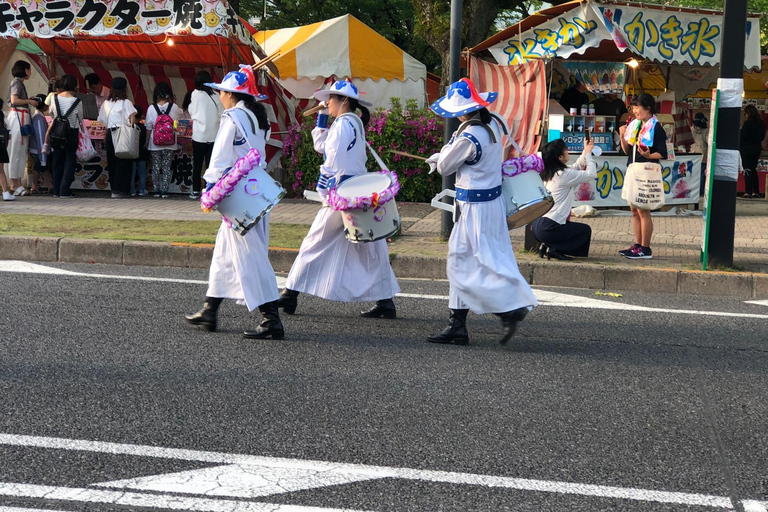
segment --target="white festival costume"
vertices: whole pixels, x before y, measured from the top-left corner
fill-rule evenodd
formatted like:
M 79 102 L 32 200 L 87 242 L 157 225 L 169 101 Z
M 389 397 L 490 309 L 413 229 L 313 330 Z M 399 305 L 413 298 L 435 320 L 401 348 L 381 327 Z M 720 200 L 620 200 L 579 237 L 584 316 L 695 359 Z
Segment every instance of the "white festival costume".
M 246 304 L 250 312 L 263 304 L 277 300 L 279 295 L 276 278 L 268 257 L 269 227 L 269 215 L 266 215 L 261 221 L 243 236 L 239 234 L 222 221 L 217 236 L 209 273 L 209 285 L 205 296 L 233 299 Z M 226 110 L 221 118 L 220 127 L 214 143 L 210 165 L 203 176 L 207 183 L 216 183 L 223 175 L 226 170 L 234 165 L 236 161 L 246 155 L 252 147 L 258 150 L 261 155 L 265 155 L 266 138 L 265 133 L 259 126 L 256 117 L 246 109 L 243 102 L 239 102 L 235 108 Z M 249 133 L 247 141 L 230 116 L 237 116 L 240 125 L 250 132 L 251 120 L 256 128 L 256 133 Z M 266 162 L 263 158 L 261 166 L 266 166 Z
M 285 288 L 331 300 L 347 302 L 358 302 L 379 300 L 392 298 L 400 289 L 390 264 L 386 239 L 367 243 L 351 243 L 346 239 L 341 213 L 327 206 L 323 206 L 317 215 L 304 241 L 288 276 Z M 324 199 L 328 196 L 329 188 L 323 186 L 330 181 L 330 188 L 347 177 L 366 173 L 366 159 L 365 133 L 360 132 L 361 122 L 354 123 L 347 115 L 334 121 L 330 128 L 314 128 L 312 132 L 315 151 L 326 154 L 321 169 L 321 178 L 317 190 Z
M 449 309 L 469 309 L 477 314 L 501 313 L 539 305 L 530 287 L 519 271 L 507 228 L 506 204 L 503 196 L 499 195 L 493 200 L 482 202 L 457 201 L 461 211 L 450 237 L 447 272 L 450 284 Z M 492 143 L 485 126 L 473 125 L 464 130 L 461 135 L 442 148 L 437 161 L 437 171 L 444 176 L 456 173 L 455 189 L 488 190 L 501 186 L 502 142 Z M 491 123 L 497 141 L 501 141 L 501 136 L 495 124 Z

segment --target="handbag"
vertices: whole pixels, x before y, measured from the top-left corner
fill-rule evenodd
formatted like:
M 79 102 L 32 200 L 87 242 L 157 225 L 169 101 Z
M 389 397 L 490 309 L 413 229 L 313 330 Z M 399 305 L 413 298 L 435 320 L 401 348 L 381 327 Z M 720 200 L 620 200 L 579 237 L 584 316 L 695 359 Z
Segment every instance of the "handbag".
M 125 119 L 124 122 L 116 128 L 111 131 L 113 141 L 115 157 L 128 160 L 134 160 L 138 158 L 140 153 L 140 129 L 136 127 L 127 124 Z
M 94 158 L 97 154 L 90 137 L 81 120 L 78 135 L 78 144 L 76 154 L 77 159 L 82 162 L 87 162 Z
M 647 162 L 634 162 L 636 158 L 636 147 L 635 145 L 633 153 L 633 163 L 629 165 L 625 174 L 622 190 L 622 198 L 626 200 L 632 206 L 638 209 L 645 210 L 655 210 L 662 207 L 665 203 L 664 184 L 662 176 L 662 169 L 659 163 Z
M 30 136 L 34 134 L 34 127 L 30 124 L 22 124 L 18 111 L 19 110 L 15 110 L 17 119 L 19 123 L 21 136 Z

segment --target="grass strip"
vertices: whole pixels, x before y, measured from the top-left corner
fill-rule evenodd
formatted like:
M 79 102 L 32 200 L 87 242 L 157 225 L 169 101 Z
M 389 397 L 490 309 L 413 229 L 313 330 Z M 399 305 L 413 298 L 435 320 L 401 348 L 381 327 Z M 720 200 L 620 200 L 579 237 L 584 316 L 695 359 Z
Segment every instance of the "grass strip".
M 112 219 L 81 217 L 36 215 L 5 214 L 0 217 L 0 235 L 69 238 L 102 239 L 168 242 L 199 244 L 214 244 L 221 221 L 190 221 L 134 219 Z M 305 225 L 283 224 L 270 224 L 270 246 L 298 249 L 309 228 Z

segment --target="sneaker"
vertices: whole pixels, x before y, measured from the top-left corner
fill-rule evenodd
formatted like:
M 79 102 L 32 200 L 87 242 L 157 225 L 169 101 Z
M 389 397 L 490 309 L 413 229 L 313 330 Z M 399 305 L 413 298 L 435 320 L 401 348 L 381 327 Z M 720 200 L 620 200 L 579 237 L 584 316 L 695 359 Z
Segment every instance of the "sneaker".
M 145 191 L 141 192 L 140 193 L 139 191 L 138 196 L 143 197 L 148 195 L 149 194 Z
M 640 246 L 632 251 L 627 257 L 629 259 L 652 259 L 652 250 L 648 247 L 644 247 Z
M 128 195 L 120 192 L 112 192 L 111 194 L 111 198 L 124 198 L 128 197 Z
M 13 193 L 14 196 L 24 196 L 28 195 L 28 191 L 22 186 L 21 186 L 17 188 Z
M 190 193 L 189 196 L 190 199 L 199 199 L 200 196 L 198 192 L 193 191 L 193 192 Z
M 60 198 L 65 199 L 73 199 L 75 196 L 72 194 L 68 195 L 61 195 Z
M 627 249 L 618 251 L 619 254 L 625 257 L 629 257 L 629 255 L 633 253 L 636 249 L 641 247 L 640 244 L 634 244 Z
M 4 192 L 3 193 L 3 201 L 13 201 L 17 198 L 14 195 L 7 191 L 6 191 Z
M 161 194 L 157 193 L 152 197 L 157 198 L 161 198 Z
M 164 193 L 160 196 L 163 198 L 169 198 L 169 196 L 167 192 L 165 193 Z
M 136 192 L 131 192 L 131 197 L 135 197 L 137 196 Z

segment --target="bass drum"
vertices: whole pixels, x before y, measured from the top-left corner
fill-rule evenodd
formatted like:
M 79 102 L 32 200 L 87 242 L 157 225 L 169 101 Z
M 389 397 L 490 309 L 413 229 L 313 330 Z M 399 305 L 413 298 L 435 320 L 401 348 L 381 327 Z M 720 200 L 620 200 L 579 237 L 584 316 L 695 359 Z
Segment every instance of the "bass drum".
M 538 172 L 530 171 L 512 176 L 503 176 L 502 183 L 502 194 L 506 205 L 507 221 L 509 229 L 514 229 L 525 226 L 548 212 L 554 205 L 554 201 L 551 195 L 544 185 Z

